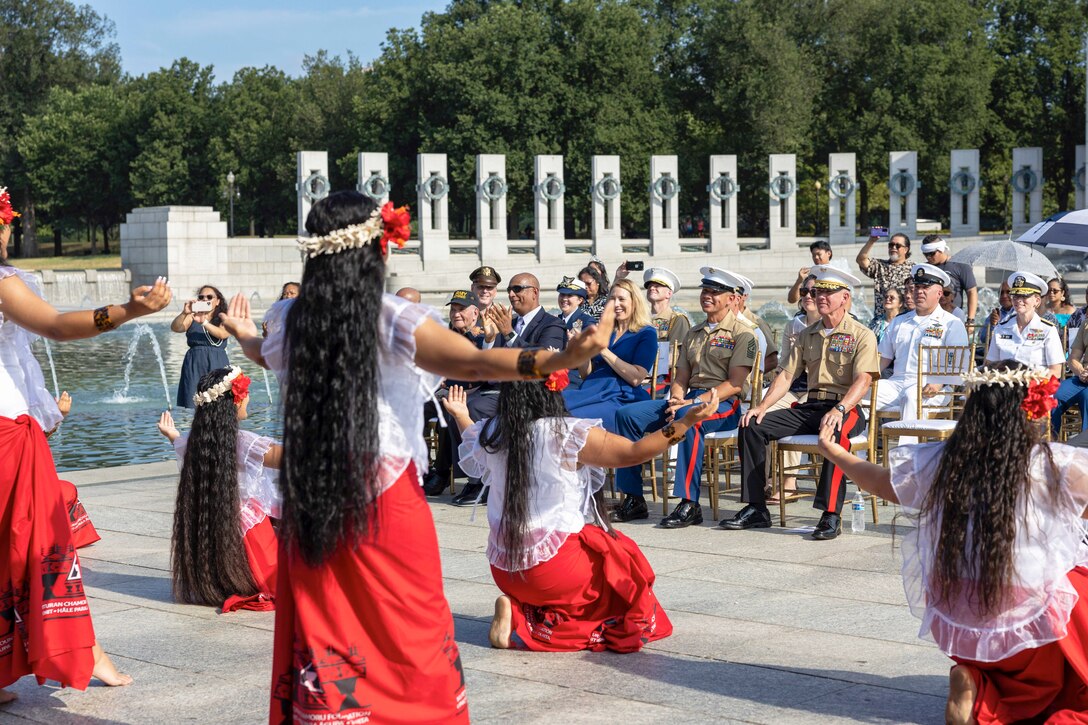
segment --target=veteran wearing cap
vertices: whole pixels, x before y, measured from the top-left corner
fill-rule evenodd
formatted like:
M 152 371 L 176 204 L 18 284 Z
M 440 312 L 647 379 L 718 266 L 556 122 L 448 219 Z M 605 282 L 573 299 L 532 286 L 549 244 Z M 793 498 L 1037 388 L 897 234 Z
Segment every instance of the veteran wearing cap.
M 718 401 L 717 412 L 688 431 L 679 443 L 675 472 L 674 495 L 682 500 L 660 525 L 665 528 L 680 528 L 703 522 L 699 499 L 703 460 L 703 438 L 706 433 L 736 429 L 739 416 L 739 396 L 756 358 L 758 345 L 750 328 L 735 317 L 732 307 L 740 282 L 735 274 L 713 267 L 702 267 L 700 303 L 707 320 L 690 330 L 683 343 L 668 400 L 648 401 L 626 405 L 616 414 L 616 432 L 631 440 L 637 440 L 648 432 L 661 429 L 673 420 L 682 417 L 692 405 L 705 404 L 716 391 Z M 613 521 L 626 521 L 649 517 L 643 493 L 642 466 L 617 469 L 616 486 L 625 495 L 621 505 L 610 515 Z
M 986 364 L 1012 359 L 1032 367 L 1048 368 L 1053 375 L 1060 377 L 1065 358 L 1057 328 L 1053 323 L 1043 319 L 1036 312 L 1041 303 L 1041 295 L 1048 285 L 1043 279 L 1029 272 L 1013 272 L 1007 280 L 1015 314 L 993 328 L 986 357 Z
M 949 276 L 938 267 L 928 264 L 915 264 L 911 271 L 911 276 L 915 306 L 913 311 L 896 317 L 890 322 L 883 340 L 878 345 L 882 369 L 892 367 L 891 376 L 878 382 L 878 410 L 898 410 L 902 420 L 917 420 L 919 347 L 948 346 L 966 346 L 970 342 L 965 326 L 955 315 L 943 309 L 940 304 L 942 289 L 950 284 Z M 930 384 L 922 392 L 923 397 L 930 398 L 940 392 L 942 386 Z M 941 404 L 941 400 L 930 400 L 935 404 Z
M 977 310 L 978 294 L 977 285 L 972 267 L 962 263 L 950 261 L 948 242 L 938 235 L 932 234 L 922 239 L 921 251 L 926 262 L 941 269 L 948 274 L 951 282 L 948 286 L 953 290 L 952 305 L 966 311 L 966 319 L 973 324 Z
M 735 311 L 737 316 L 741 321 L 749 323 L 755 332 L 763 361 L 763 371 L 773 370 L 778 364 L 778 352 L 770 347 L 774 337 L 773 332 L 767 323 L 748 307 L 748 300 L 754 288 L 752 280 L 737 273 L 736 277 L 741 281 L 741 286 L 735 299 Z
M 838 431 L 837 438 L 845 445 L 850 437 L 864 430 L 865 419 L 859 404 L 880 372 L 876 338 L 872 331 L 847 313 L 853 287 L 861 282 L 850 273 L 825 265 L 813 267 L 817 307 L 821 320 L 798 335 L 790 354 L 759 405 L 743 416 L 739 438 L 743 488 L 749 505 L 720 525 L 726 529 L 766 528 L 772 524 L 766 501 L 766 449 L 769 442 L 793 435 L 814 435 L 827 426 Z M 825 511 L 811 537 L 818 540 L 834 539 L 841 531 L 841 515 L 845 494 L 844 476 L 839 468 L 825 460 L 813 507 Z M 803 373 L 807 374 L 808 390 L 806 401 L 786 410 L 768 411 L 789 389 L 793 379 Z
M 682 342 L 691 328 L 691 320 L 687 313 L 671 306 L 671 299 L 680 289 L 679 279 L 672 271 L 662 267 L 653 267 L 645 270 L 643 277 L 643 286 L 646 291 L 646 298 L 650 305 L 651 319 L 657 330 L 659 342 Z
M 500 276 L 491 266 L 481 266 L 474 270 L 469 276 L 471 284 L 471 290 L 478 298 L 482 304 L 481 311 L 485 311 L 492 306 L 495 300 L 497 285 L 502 281 Z

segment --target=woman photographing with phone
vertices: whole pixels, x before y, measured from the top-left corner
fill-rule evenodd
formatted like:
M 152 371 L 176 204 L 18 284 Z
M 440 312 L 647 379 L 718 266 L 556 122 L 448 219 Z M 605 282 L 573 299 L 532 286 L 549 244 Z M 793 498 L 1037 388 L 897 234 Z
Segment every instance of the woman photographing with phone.
M 221 316 L 227 312 L 227 304 L 219 290 L 211 286 L 202 286 L 198 292 L 196 299 L 186 300 L 182 312 L 171 322 L 171 331 L 185 334 L 189 348 L 184 359 L 178 388 L 176 406 L 187 408 L 194 408 L 193 398 L 200 379 L 210 371 L 227 367 L 229 363 L 225 350 L 226 339 L 230 334 L 220 326 Z

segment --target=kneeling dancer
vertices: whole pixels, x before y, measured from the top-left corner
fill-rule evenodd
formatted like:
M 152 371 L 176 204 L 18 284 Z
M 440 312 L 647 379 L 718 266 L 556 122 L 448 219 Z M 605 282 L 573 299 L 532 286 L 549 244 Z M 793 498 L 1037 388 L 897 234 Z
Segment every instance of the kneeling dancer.
M 444 404 L 464 433 L 460 454 L 462 468 L 471 475 L 479 475 L 492 490 L 487 503 L 490 532 L 487 550 L 494 580 L 505 595 L 499 596 L 489 638 L 493 647 L 545 651 L 638 651 L 648 642 L 669 636 L 673 626 L 651 590 L 656 576 L 635 542 L 613 529 L 601 515 L 600 496 L 605 467 L 631 465 L 657 455 L 717 409 L 717 397 L 712 392 L 707 404 L 692 406 L 684 418 L 634 443 L 604 431 L 599 420 L 569 418 L 560 392 L 566 384 L 566 370 L 550 377 L 546 382 L 503 383 L 496 417 L 475 423 L 469 419 L 463 392 L 454 387 Z
M 250 380 L 237 366 L 210 371 L 199 380 L 193 402 L 196 409 L 190 434 L 180 435 L 169 412 L 162 413 L 158 430 L 173 443 L 181 471 L 175 508 L 172 547 L 173 591 L 177 601 L 221 607 L 224 614 L 238 609 L 273 610 L 276 586 L 278 541 L 270 519 L 280 517 L 281 499 L 276 478 L 283 450 L 270 438 L 239 429 L 238 421 L 246 419 Z

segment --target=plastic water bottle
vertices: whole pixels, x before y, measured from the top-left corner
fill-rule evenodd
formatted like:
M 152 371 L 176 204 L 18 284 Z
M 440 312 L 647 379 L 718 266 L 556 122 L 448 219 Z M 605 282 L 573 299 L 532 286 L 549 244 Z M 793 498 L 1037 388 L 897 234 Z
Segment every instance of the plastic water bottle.
M 855 493 L 851 503 L 852 520 L 851 518 L 851 529 L 852 533 L 859 533 L 865 531 L 865 499 L 860 490 Z

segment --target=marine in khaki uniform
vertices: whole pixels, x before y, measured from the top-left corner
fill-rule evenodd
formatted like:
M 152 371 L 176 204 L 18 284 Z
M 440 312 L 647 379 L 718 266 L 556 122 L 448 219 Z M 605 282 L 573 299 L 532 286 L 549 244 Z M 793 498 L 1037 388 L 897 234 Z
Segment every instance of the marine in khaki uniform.
M 848 314 L 852 287 L 861 284 L 860 280 L 849 273 L 826 265 L 813 267 L 817 307 L 822 319 L 799 334 L 790 354 L 760 404 L 744 415 L 739 436 L 742 482 L 749 505 L 720 525 L 726 529 L 766 528 L 772 524 L 765 497 L 766 473 L 766 447 L 769 442 L 793 435 L 816 435 L 824 427 L 831 426 L 838 431 L 837 438 L 845 447 L 849 438 L 865 430 L 865 418 L 859 404 L 868 394 L 872 380 L 879 375 L 879 359 L 875 334 Z M 825 460 L 813 507 L 825 511 L 811 537 L 818 540 L 834 539 L 841 531 L 841 515 L 845 494 L 845 482 L 842 470 Z M 807 401 L 793 408 L 767 412 L 788 390 L 793 379 L 803 373 L 808 375 Z
M 774 335 L 769 325 L 748 306 L 748 301 L 754 288 L 752 280 L 742 275 L 737 275 L 742 284 L 742 290 L 738 293 L 735 303 L 735 310 L 738 318 L 749 323 L 757 331 L 756 336 L 760 346 L 760 350 L 763 361 L 763 371 L 768 372 L 774 369 L 779 363 L 778 351 L 774 347 Z
M 711 397 L 710 390 L 717 390 L 719 403 L 717 412 L 690 429 L 678 443 L 674 495 L 681 499 L 675 510 L 660 523 L 663 528 L 680 528 L 703 522 L 699 498 L 703 461 L 703 438 L 706 433 L 736 429 L 739 418 L 739 395 L 753 367 L 758 345 L 752 332 L 734 316 L 732 304 L 739 282 L 730 272 L 712 267 L 700 269 L 702 275 L 700 304 L 707 316 L 707 320 L 690 331 L 685 339 L 667 400 L 645 401 L 624 406 L 616 415 L 616 432 L 634 441 L 665 426 L 675 418 L 682 417 L 691 405 L 700 404 Z M 641 465 L 617 470 L 616 486 L 626 495 L 619 508 L 611 514 L 615 522 L 649 517 L 642 491 Z
M 652 267 L 644 272 L 644 287 L 651 310 L 651 320 L 657 330 L 659 342 L 683 342 L 691 328 L 691 321 L 687 313 L 671 306 L 671 297 L 681 289 L 678 277 L 668 269 L 661 267 Z

